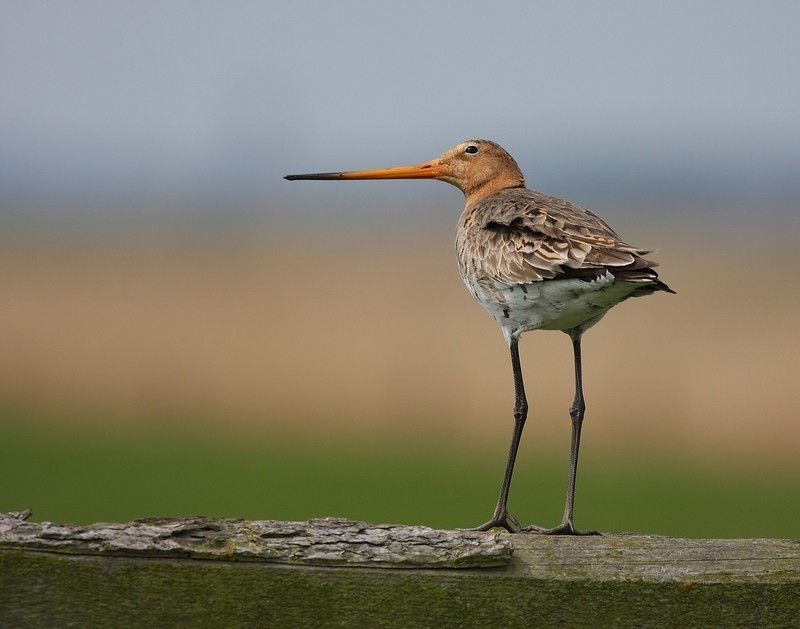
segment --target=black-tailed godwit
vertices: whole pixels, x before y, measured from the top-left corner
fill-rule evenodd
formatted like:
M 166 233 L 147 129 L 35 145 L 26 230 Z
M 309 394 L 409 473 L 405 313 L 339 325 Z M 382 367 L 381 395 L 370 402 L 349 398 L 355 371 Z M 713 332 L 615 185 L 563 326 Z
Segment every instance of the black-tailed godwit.
M 604 221 L 586 209 L 525 187 L 523 174 L 514 159 L 498 144 L 485 140 L 472 140 L 460 143 L 440 157 L 418 165 L 368 170 L 288 175 L 287 180 L 403 179 L 438 179 L 458 187 L 466 196 L 466 206 L 457 225 L 456 250 L 460 274 L 471 294 L 500 325 L 510 349 L 515 391 L 514 428 L 499 498 L 491 518 L 476 529 L 485 530 L 501 526 L 507 530 L 546 534 L 595 534 L 576 530 L 573 521 L 575 485 L 581 432 L 585 409 L 582 387 L 581 335 L 621 301 L 659 291 L 674 292 L 658 278 L 654 263 L 643 258 L 649 251 L 626 244 Z M 507 504 L 515 461 L 528 410 L 518 346 L 521 333 L 536 329 L 564 331 L 571 338 L 574 356 L 575 396 L 569 411 L 572 422 L 572 432 L 566 501 L 562 522 L 554 528 L 524 527 L 508 512 Z

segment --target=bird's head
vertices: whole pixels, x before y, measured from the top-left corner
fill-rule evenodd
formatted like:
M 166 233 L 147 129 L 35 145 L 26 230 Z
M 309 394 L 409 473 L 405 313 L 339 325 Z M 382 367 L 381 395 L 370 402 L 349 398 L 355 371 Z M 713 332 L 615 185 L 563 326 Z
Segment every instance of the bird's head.
M 460 143 L 435 159 L 415 165 L 366 170 L 303 174 L 285 176 L 289 180 L 341 180 L 374 179 L 437 179 L 451 184 L 459 188 L 465 194 L 468 204 L 502 189 L 524 187 L 524 178 L 515 160 L 500 146 L 494 142 L 486 140 L 469 140 Z

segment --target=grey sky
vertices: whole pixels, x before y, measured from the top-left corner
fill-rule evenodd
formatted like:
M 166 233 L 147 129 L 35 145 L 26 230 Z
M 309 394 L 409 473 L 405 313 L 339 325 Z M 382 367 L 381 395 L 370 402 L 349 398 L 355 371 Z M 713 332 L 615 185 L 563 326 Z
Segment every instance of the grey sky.
M 800 155 L 800 37 L 800 3 L 785 1 L 558 2 L 313 2 L 87 1 L 55 2 L 4 2 L 0 32 L 0 204 L 28 198 L 52 201 L 86 194 L 100 198 L 286 199 L 289 195 L 320 199 L 319 189 L 288 184 L 280 176 L 290 172 L 390 165 L 429 159 L 460 140 L 478 136 L 497 140 L 517 157 L 532 186 L 560 195 L 619 187 L 657 198 L 675 184 L 701 195 L 774 195 L 776 202 L 797 201 Z M 360 190 L 341 188 L 343 195 L 374 194 L 370 183 Z M 421 193 L 443 198 L 445 193 L 425 187 Z

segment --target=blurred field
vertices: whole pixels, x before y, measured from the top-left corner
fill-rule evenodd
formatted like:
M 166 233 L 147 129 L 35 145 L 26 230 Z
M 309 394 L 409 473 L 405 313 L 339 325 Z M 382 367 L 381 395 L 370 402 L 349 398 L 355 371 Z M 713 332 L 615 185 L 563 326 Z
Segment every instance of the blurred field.
M 127 521 L 136 517 L 197 515 L 291 520 L 330 516 L 451 528 L 477 525 L 488 518 L 496 500 L 506 444 L 479 449 L 423 440 L 333 441 L 276 439 L 262 433 L 245 441 L 185 431 L 174 416 L 161 417 L 171 428 L 136 434 L 89 433 L 74 420 L 71 426 L 44 432 L 6 423 L 0 447 L 0 511 L 34 508 L 33 520 L 64 522 Z M 706 465 L 673 453 L 624 452 L 611 457 L 588 450 L 581 464 L 576 522 L 581 527 L 700 537 L 797 537 L 797 492 L 798 475 L 780 475 L 768 470 Z M 566 477 L 566 452 L 542 453 L 529 438 L 518 468 L 511 500 L 512 511 L 523 523 L 556 524 L 561 518 Z
M 486 518 L 495 498 L 511 426 L 512 389 L 506 348 L 497 325 L 470 299 L 455 271 L 451 228 L 437 223 L 423 233 L 307 233 L 301 228 L 169 236 L 157 233 L 56 240 L 7 240 L 0 252 L 0 405 L 3 411 L 0 511 L 32 506 L 39 518 L 79 521 L 200 512 L 209 515 L 286 518 L 334 515 L 448 526 L 470 525 Z M 623 303 L 585 337 L 587 415 L 577 505 L 578 525 L 688 535 L 797 536 L 800 427 L 797 380 L 800 364 L 794 330 L 798 308 L 794 235 L 698 229 L 686 235 L 644 227 L 622 232 L 633 244 L 658 245 L 662 276 L 677 292 Z M 521 346 L 532 409 L 512 498 L 520 517 L 551 525 L 559 519 L 567 457 L 572 370 L 568 338 L 558 332 L 527 334 Z

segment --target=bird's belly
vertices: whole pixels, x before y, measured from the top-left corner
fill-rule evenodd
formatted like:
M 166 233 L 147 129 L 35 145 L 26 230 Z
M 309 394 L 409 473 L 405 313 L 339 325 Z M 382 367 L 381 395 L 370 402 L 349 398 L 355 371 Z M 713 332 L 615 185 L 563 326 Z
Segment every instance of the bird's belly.
M 478 282 L 465 279 L 467 286 L 474 297 L 507 332 L 514 333 L 537 329 L 568 330 L 580 327 L 588 328 L 595 323 L 612 307 L 629 296 L 636 288 L 635 284 L 615 281 L 611 274 L 605 274 L 596 280 L 564 279 L 538 281 L 526 284 L 509 284 L 493 282 Z

